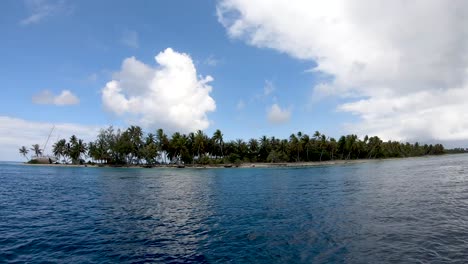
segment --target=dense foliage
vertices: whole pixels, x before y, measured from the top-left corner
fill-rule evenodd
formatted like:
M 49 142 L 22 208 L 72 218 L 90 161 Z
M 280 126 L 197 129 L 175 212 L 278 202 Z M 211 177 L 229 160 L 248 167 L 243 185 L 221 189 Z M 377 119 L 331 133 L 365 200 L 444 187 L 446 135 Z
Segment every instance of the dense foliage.
M 468 149 L 462 148 L 454 148 L 452 149 L 447 149 L 446 148 L 445 153 L 450 154 L 457 154 L 468 153 Z
M 148 165 L 174 163 L 182 162 L 186 164 L 214 164 L 252 162 L 289 162 L 361 159 L 374 159 L 400 157 L 406 157 L 444 154 L 444 148 L 441 144 L 427 145 L 404 143 L 393 141 L 383 141 L 377 136 L 360 139 L 355 135 L 341 136 L 338 140 L 326 136 L 317 131 L 311 136 L 300 132 L 293 134 L 287 139 L 282 139 L 264 136 L 258 139 L 253 138 L 247 141 L 240 139 L 224 142 L 222 132 L 218 130 L 210 137 L 200 130 L 195 133 L 183 134 L 177 132 L 169 136 L 160 128 L 154 133 L 144 134 L 141 128 L 137 126 L 132 126 L 123 131 L 111 127 L 101 130 L 94 142 L 85 143 L 73 135 L 68 142 L 63 138 L 53 145 L 53 153 L 60 161 L 76 163 L 87 156 L 94 162 L 112 165 L 135 165 L 144 164 Z

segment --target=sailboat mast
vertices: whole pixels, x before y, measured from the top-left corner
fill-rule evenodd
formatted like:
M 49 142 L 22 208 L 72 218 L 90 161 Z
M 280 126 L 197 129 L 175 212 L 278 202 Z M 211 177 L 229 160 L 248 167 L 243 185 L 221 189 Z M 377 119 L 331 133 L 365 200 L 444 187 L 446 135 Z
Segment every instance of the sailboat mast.
M 45 150 L 51 135 L 55 127 L 55 125 L 54 125 L 51 130 L 44 145 L 43 150 L 45 153 Z

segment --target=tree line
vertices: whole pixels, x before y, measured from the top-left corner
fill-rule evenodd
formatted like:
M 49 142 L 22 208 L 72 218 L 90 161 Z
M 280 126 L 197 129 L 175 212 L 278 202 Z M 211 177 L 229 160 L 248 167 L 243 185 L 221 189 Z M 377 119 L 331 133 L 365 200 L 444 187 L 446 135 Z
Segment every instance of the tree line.
M 312 135 L 299 132 L 291 134 L 287 139 L 263 136 L 259 139 L 253 138 L 247 141 L 238 139 L 225 142 L 222 133 L 218 128 L 211 137 L 200 130 L 193 133 L 184 134 L 176 132 L 169 136 L 161 128 L 153 133 L 144 133 L 140 126 L 131 126 L 125 130 L 115 129 L 112 126 L 101 130 L 94 141 L 86 143 L 74 135 L 67 140 L 61 139 L 54 143 L 52 153 L 60 162 L 77 164 L 87 159 L 91 162 L 112 165 L 150 165 L 174 163 L 195 164 L 238 164 L 244 162 L 298 162 L 359 159 L 374 159 L 408 157 L 445 154 L 444 146 L 440 144 L 433 145 L 393 141 L 383 141 L 378 136 L 360 138 L 353 134 L 341 136 L 337 139 L 325 135 L 317 131 Z M 42 151 L 36 143 L 32 149 L 38 156 Z M 26 156 L 27 152 L 26 147 L 22 147 L 19 152 Z

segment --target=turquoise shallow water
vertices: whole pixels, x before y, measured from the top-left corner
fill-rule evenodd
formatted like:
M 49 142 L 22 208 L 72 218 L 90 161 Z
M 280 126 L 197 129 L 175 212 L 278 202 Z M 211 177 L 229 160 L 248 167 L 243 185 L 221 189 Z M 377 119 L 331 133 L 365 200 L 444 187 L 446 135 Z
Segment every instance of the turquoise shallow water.
M 378 161 L 360 164 L 306 168 L 246 169 L 132 169 L 33 167 L 7 163 L 0 164 L 0 262 L 113 263 L 331 263 L 462 263 L 468 259 L 468 154 L 450 156 Z

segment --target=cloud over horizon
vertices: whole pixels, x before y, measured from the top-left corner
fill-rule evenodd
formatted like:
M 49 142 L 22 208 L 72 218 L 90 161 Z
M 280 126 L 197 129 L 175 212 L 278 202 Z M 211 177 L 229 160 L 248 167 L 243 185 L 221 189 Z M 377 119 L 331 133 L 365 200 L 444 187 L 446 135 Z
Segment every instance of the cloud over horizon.
M 58 14 L 67 14 L 71 12 L 71 8 L 65 0 L 25 0 L 24 2 L 26 7 L 30 13 L 29 16 L 21 20 L 20 23 L 21 25 L 25 26 L 38 23 L 48 17 Z
M 267 120 L 272 124 L 283 124 L 289 121 L 291 116 L 291 110 L 289 109 L 283 109 L 276 103 L 270 106 L 267 110 Z
M 140 125 L 145 128 L 161 128 L 171 131 L 190 132 L 200 129 L 206 129 L 210 124 L 207 114 L 216 110 L 216 103 L 210 95 L 212 87 L 208 84 L 214 80 L 211 76 L 199 77 L 191 57 L 185 53 L 180 53 L 168 48 L 155 57 L 158 67 L 153 67 L 142 62 L 133 57 L 128 58 L 123 61 L 121 70 L 113 75 L 113 80 L 108 82 L 102 90 L 102 101 L 105 108 L 109 111 L 125 119 L 130 123 Z
M 468 140 L 468 105 L 463 100 L 468 94 L 468 25 L 468 2 L 435 0 L 423 1 L 343 1 L 337 0 L 325 1 L 297 1 L 293 4 L 287 1 L 271 1 L 221 0 L 217 6 L 218 20 L 226 29 L 231 38 L 240 39 L 255 47 L 273 49 L 297 59 L 313 61 L 318 65 L 312 71 L 333 76 L 332 81 L 321 83 L 314 88 L 315 96 L 338 96 L 348 98 L 348 103 L 338 106 L 338 110 L 354 114 L 360 117 L 360 122 L 346 125 L 350 133 L 379 135 L 384 138 L 401 140 L 410 139 Z
M 44 90 L 39 93 L 33 96 L 32 99 L 33 103 L 37 104 L 56 105 L 58 106 L 73 105 L 79 104 L 79 98 L 70 91 L 68 90 L 64 90 L 58 95 L 54 95 L 51 91 L 47 90 Z
M 38 144 L 43 147 L 52 128 L 55 127 L 47 146 L 44 154 L 51 154 L 51 146 L 60 138 L 65 138 L 68 140 L 71 135 L 75 135 L 86 142 L 89 142 L 94 140 L 102 127 L 84 125 L 68 123 L 53 123 L 33 121 L 6 116 L 0 116 L 0 122 L 3 126 L 0 126 L 0 144 L 3 148 L 0 148 L 0 160 L 5 161 L 20 161 L 25 159 L 19 154 L 18 150 L 21 146 L 25 146 L 29 149 L 32 144 Z

